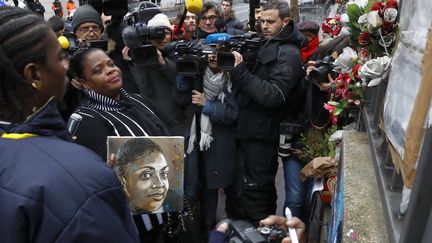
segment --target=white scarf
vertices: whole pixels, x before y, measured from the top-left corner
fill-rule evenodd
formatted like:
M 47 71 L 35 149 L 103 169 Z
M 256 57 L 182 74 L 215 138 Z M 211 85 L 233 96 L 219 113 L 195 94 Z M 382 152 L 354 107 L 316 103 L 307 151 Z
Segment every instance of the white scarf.
M 217 97 L 222 103 L 224 102 L 225 94 L 223 93 L 223 89 L 227 83 L 229 93 L 232 86 L 228 76 L 223 72 L 214 73 L 208 66 L 204 73 L 203 80 L 203 87 L 205 98 L 209 100 L 215 100 Z M 208 116 L 204 114 L 201 114 L 200 127 L 201 131 L 200 132 L 201 135 L 199 144 L 200 148 L 200 151 L 208 150 L 213 139 L 212 134 L 212 125 Z M 190 131 L 190 136 L 189 140 L 187 153 L 189 154 L 193 151 L 194 147 L 194 143 L 196 140 L 196 117 L 194 114 Z

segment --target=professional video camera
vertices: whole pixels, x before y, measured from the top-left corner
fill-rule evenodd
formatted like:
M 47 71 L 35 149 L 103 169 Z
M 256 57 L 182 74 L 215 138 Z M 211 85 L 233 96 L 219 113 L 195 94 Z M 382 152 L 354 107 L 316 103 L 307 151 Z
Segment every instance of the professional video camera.
M 249 65 L 253 65 L 256 60 L 258 52 L 261 46 L 261 39 L 255 34 L 249 34 L 249 33 L 241 35 L 231 36 L 225 33 L 219 33 L 207 36 L 207 44 L 222 44 L 221 48 L 218 49 L 217 56 L 218 66 L 223 70 L 231 70 L 234 68 L 235 58 L 231 51 L 236 51 L 242 54 L 244 61 Z
M 165 38 L 165 27 L 147 27 L 148 21 L 156 14 L 160 13 L 160 10 L 155 8 L 149 8 L 132 12 L 131 14 L 125 17 L 125 22 L 127 20 L 128 26 L 123 29 L 122 34 L 123 41 L 126 45 L 132 49 L 137 48 L 143 47 L 147 47 L 151 46 L 150 40 L 156 40 Z
M 329 74 L 333 77 L 337 74 L 334 70 L 334 58 L 330 56 L 325 56 L 322 60 L 318 60 L 315 65 L 315 69 L 310 72 L 309 75 L 309 80 L 314 83 L 325 83 L 329 82 L 328 78 L 328 74 Z
M 245 242 L 250 243 L 262 243 L 267 242 L 278 243 L 282 241 L 282 239 L 286 237 L 286 231 L 283 229 L 276 226 L 267 226 L 255 229 L 250 223 L 242 220 L 236 220 L 234 221 L 230 221 L 229 224 L 228 243 L 241 243 Z
M 172 42 L 169 46 L 165 48 L 165 52 L 167 52 L 169 56 L 173 57 L 176 61 L 176 67 L 178 75 L 188 77 L 196 77 L 201 75 L 207 63 L 207 55 L 212 54 L 216 54 L 216 49 L 206 44 L 194 42 L 179 41 L 177 42 Z

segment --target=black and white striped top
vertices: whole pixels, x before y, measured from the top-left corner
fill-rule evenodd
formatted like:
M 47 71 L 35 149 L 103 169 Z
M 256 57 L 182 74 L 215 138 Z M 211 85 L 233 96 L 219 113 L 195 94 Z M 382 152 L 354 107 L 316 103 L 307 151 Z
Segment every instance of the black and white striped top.
M 85 90 L 86 98 L 80 106 L 75 112 L 81 115 L 83 119 L 80 123 L 75 134 L 77 138 L 78 143 L 91 149 L 105 159 L 107 155 L 106 141 L 108 136 L 163 136 L 170 135 L 167 128 L 167 124 L 165 124 L 166 116 L 159 111 L 151 101 L 137 94 L 129 94 L 122 88 L 120 100 L 115 100 L 97 93 L 91 90 Z
M 82 120 L 79 125 L 75 134 L 77 138 L 78 143 L 89 148 L 98 154 L 105 160 L 107 157 L 107 145 L 106 141 L 108 136 L 163 136 L 170 135 L 168 131 L 167 126 L 164 122 L 167 118 L 150 100 L 136 94 L 128 94 L 123 88 L 121 91 L 121 99 L 118 101 L 99 94 L 91 90 L 85 90 L 86 98 L 80 106 L 75 112 L 82 116 Z M 145 236 L 145 232 L 160 227 L 159 225 L 163 223 L 162 214 L 156 214 L 150 215 L 145 214 L 141 215 L 133 215 L 134 220 L 141 238 Z

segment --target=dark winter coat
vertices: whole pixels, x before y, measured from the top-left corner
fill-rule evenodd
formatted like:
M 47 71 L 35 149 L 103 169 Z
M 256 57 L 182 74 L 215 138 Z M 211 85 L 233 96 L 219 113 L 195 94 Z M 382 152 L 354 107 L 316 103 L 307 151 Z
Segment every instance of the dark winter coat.
M 231 10 L 230 16 L 224 20 L 228 29 L 232 29 L 243 30 L 244 26 L 244 25 L 239 19 L 235 18 L 234 12 L 232 11 Z
M 37 242 L 139 242 L 122 186 L 113 171 L 96 154 L 81 146 L 70 142 L 66 127 L 54 103 L 50 102 L 22 124 L 8 124 L 4 122 L 0 122 L 0 180 L 0 213 L 2 220 L 0 230 L 0 242 Z M 5 138 L 7 133 L 30 133 L 36 135 L 25 138 L 15 139 Z
M 174 124 L 169 128 L 172 135 L 184 136 L 185 124 L 185 120 L 182 107 L 177 104 L 172 97 L 173 87 L 175 83 L 176 75 L 176 67 L 174 63 L 167 59 L 165 59 L 165 66 L 155 62 L 151 63 L 143 63 L 137 60 L 135 60 L 129 64 L 129 68 L 140 94 L 152 100 L 157 105 L 160 110 L 170 117 L 173 121 L 168 123 Z
M 231 72 L 231 78 L 232 82 L 240 86 L 241 96 L 239 115 L 237 126 L 237 136 L 241 139 L 250 139 L 269 140 L 276 141 L 278 138 L 278 124 L 283 117 L 293 115 L 288 112 L 284 112 L 283 107 L 289 105 L 292 93 L 300 83 L 305 73 L 302 63 L 300 48 L 305 38 L 291 21 L 278 35 L 264 42 L 258 54 L 257 62 L 254 68 L 250 70 L 247 64 L 243 62 L 234 68 Z
M 212 126 L 212 133 L 213 141 L 211 142 L 209 150 L 203 152 L 204 167 L 206 172 L 205 178 L 206 180 L 206 188 L 211 189 L 224 188 L 232 184 L 237 177 L 238 169 L 237 144 L 235 134 L 236 126 L 236 122 L 238 114 L 238 103 L 237 98 L 238 90 L 234 86 L 231 94 L 225 87 L 224 92 L 226 96 L 223 103 L 219 100 L 209 101 L 208 110 L 204 108 L 203 113 L 209 116 Z

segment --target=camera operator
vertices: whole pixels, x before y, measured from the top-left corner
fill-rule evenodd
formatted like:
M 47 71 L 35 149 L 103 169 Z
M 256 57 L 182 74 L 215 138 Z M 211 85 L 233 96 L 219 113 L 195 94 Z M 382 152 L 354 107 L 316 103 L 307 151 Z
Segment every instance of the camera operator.
M 304 43 L 304 38 L 290 18 L 290 9 L 288 3 L 281 1 L 269 1 L 264 6 L 261 15 L 261 27 L 265 39 L 259 52 L 255 67 L 251 71 L 247 64 L 243 62 L 243 58 L 241 54 L 234 52 L 235 60 L 234 68 L 231 72 L 232 82 L 240 86 L 241 96 L 239 115 L 237 126 L 237 136 L 239 140 L 240 154 L 244 167 L 244 182 L 242 186 L 242 196 L 238 206 L 238 217 L 246 219 L 256 225 L 261 220 L 268 215 L 275 214 L 276 208 L 276 196 L 275 180 L 278 164 L 277 160 L 278 128 L 282 116 L 292 116 L 296 114 L 281 114 L 282 106 L 289 106 L 292 92 L 299 84 L 304 75 L 300 51 L 301 44 Z
M 150 40 L 151 46 L 141 48 L 137 48 L 130 51 L 132 60 L 128 65 L 132 76 L 138 89 L 139 93 L 149 98 L 158 105 L 165 114 L 169 114 L 175 125 L 170 127 L 170 132 L 174 135 L 184 136 L 184 126 L 183 109 L 179 105 L 175 103 L 171 95 L 173 89 L 173 85 L 176 78 L 176 64 L 164 56 L 163 50 L 171 41 L 172 36 L 171 27 L 168 17 L 160 12 L 147 22 L 147 28 L 161 27 L 165 28 L 165 36 L 161 39 Z
M 289 228 L 294 228 L 296 232 L 298 239 L 300 243 L 304 243 L 308 241 L 307 240 L 305 229 L 306 229 L 305 225 L 299 218 L 295 217 L 288 221 L 285 217 L 275 215 L 271 215 L 266 218 L 260 221 L 259 225 L 262 227 L 268 226 L 267 227 L 275 226 L 284 229 L 287 233 Z M 231 223 L 233 221 L 227 220 L 222 220 L 210 234 L 208 243 L 223 243 L 228 241 L 231 235 L 231 231 L 233 231 Z M 290 243 L 291 241 L 290 237 L 288 236 L 282 239 L 281 243 Z

